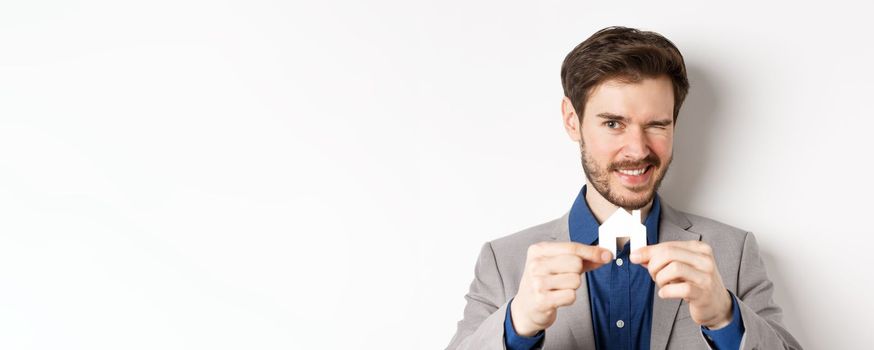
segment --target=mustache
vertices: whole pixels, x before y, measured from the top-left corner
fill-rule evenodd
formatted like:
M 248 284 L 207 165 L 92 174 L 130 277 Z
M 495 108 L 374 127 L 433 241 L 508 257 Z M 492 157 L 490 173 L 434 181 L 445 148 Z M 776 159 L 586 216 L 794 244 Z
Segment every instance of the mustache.
M 640 168 L 651 165 L 657 167 L 661 166 L 661 161 L 655 154 L 650 154 L 641 160 L 626 160 L 612 163 L 609 168 L 610 171 L 612 171 L 624 168 Z

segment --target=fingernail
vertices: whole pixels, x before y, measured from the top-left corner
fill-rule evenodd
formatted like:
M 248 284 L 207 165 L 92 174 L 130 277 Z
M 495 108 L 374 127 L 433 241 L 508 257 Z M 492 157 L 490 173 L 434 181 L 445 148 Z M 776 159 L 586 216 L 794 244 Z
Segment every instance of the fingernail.
M 638 260 L 640 257 L 640 253 L 638 252 L 632 252 L 630 255 L 630 259 L 633 260 Z
M 601 256 L 601 260 L 607 262 L 605 261 L 609 261 L 611 259 L 611 255 L 610 253 L 605 251 L 606 252 L 602 252 Z

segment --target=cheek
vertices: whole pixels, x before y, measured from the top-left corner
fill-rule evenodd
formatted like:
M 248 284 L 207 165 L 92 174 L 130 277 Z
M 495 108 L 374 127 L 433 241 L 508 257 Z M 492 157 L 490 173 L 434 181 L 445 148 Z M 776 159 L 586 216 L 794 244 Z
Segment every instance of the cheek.
M 654 153 L 664 160 L 670 158 L 672 154 L 672 139 L 668 138 L 667 139 L 661 138 L 653 140 L 650 144 L 651 149 Z
M 605 165 L 614 160 L 620 152 L 623 145 L 614 138 L 594 136 L 585 139 L 586 143 L 585 145 L 586 151 L 590 157 L 598 161 L 600 164 Z

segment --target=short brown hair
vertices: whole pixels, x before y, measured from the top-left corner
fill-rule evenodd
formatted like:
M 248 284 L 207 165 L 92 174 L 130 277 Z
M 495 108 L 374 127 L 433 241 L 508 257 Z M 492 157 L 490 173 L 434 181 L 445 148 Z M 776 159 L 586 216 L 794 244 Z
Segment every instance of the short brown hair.
M 689 88 L 683 57 L 674 44 L 658 33 L 623 27 L 614 26 L 599 30 L 572 50 L 566 57 L 561 68 L 561 78 L 565 96 L 569 98 L 581 122 L 584 107 L 590 91 L 599 84 L 609 79 L 620 79 L 626 82 L 637 82 L 642 79 L 666 75 L 671 79 L 673 85 L 674 99 L 673 118 L 675 122 Z

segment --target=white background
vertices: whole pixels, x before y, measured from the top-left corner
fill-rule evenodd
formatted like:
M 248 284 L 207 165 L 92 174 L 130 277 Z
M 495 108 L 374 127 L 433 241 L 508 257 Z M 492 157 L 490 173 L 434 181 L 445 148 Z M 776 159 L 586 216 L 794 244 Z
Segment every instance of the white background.
M 446 347 L 459 321 L 481 243 L 558 217 L 568 209 L 584 181 L 577 147 L 561 129 L 559 68 L 566 53 L 596 30 L 612 24 L 658 31 L 672 40 L 685 55 L 692 87 L 677 124 L 674 162 L 661 193 L 673 206 L 756 232 L 789 329 L 809 349 L 845 349 L 870 342 L 870 325 L 874 323 L 872 228 L 872 92 L 874 52 L 869 9 L 850 1 L 778 4 L 756 1 L 716 3 L 696 1 L 503 2 L 499 1 L 367 2 L 170 1 L 126 2 L 111 1 L 4 1 L 0 7 L 0 349 L 334 349 L 347 347 L 436 349 Z

